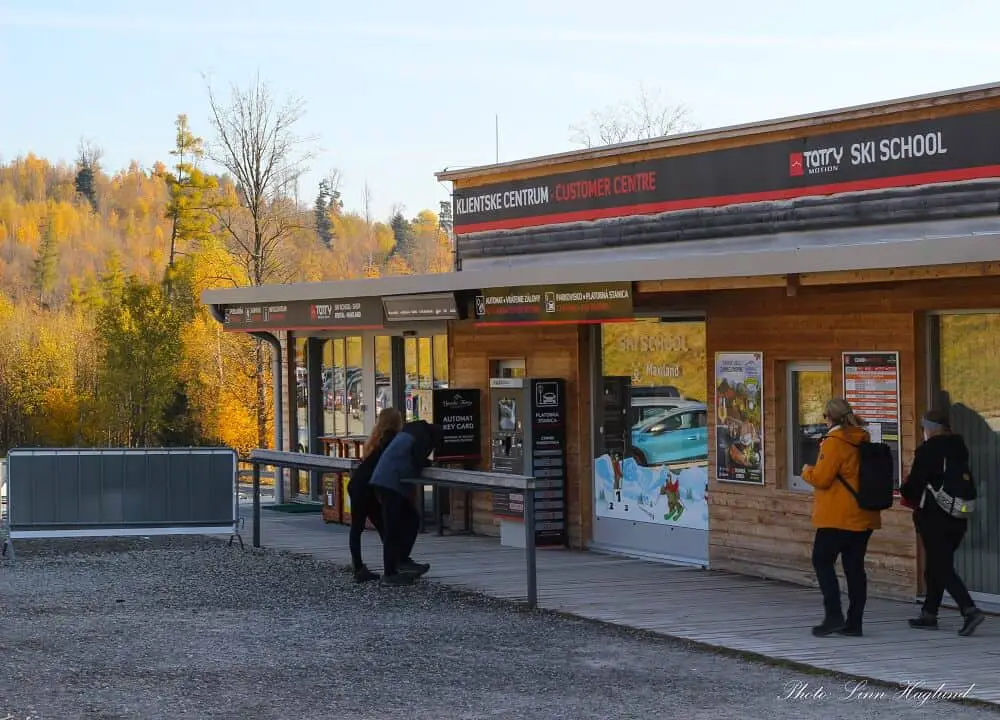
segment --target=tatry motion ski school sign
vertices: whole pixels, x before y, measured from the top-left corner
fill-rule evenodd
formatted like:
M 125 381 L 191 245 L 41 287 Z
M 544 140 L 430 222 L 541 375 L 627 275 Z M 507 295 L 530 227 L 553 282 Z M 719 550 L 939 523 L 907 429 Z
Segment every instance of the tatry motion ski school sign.
M 641 214 L 791 198 L 811 194 L 824 194 L 994 177 L 1000 177 L 1000 112 L 995 110 L 869 128 L 791 140 L 669 157 L 455 190 L 455 231 L 460 234 Z

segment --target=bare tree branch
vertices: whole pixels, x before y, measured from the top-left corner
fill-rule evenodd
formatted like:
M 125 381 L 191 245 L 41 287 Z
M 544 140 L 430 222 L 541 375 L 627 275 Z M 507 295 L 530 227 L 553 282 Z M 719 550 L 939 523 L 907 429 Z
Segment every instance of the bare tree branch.
M 602 109 L 593 111 L 585 121 L 570 126 L 570 141 L 586 148 L 656 138 L 697 129 L 698 125 L 691 120 L 689 108 L 682 105 L 672 105 L 661 100 L 658 92 L 650 93 L 641 85 L 635 100 L 609 105 Z

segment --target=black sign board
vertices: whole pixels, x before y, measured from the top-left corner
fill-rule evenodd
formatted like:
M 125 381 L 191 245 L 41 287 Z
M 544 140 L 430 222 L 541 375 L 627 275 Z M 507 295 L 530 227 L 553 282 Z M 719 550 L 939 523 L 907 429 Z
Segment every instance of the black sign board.
M 541 486 L 535 493 L 536 544 L 540 546 L 566 544 L 566 460 L 567 424 L 566 385 L 564 380 L 559 378 L 531 379 L 530 386 L 531 431 L 530 460 L 533 475 Z
M 484 289 L 475 299 L 476 318 L 479 324 L 538 323 L 575 321 L 582 322 L 630 318 L 633 314 L 632 293 L 631 283 L 612 283 L 561 285 Z
M 383 302 L 387 321 L 393 322 L 431 320 L 454 320 L 459 318 L 458 308 L 454 293 L 396 296 L 383 298 Z
M 261 303 L 230 305 L 224 308 L 224 330 L 244 332 L 269 329 L 284 330 L 317 329 L 376 329 L 384 327 L 382 301 L 377 297 L 311 301 L 294 301 L 283 303 Z
M 440 441 L 434 452 L 435 461 L 479 460 L 482 456 L 482 437 L 481 394 L 479 389 L 433 389 L 432 394 L 433 422 L 441 428 L 442 434 Z
M 1000 111 L 990 110 L 880 126 L 801 138 L 634 162 L 455 190 L 455 231 L 459 234 L 679 210 L 791 198 L 812 194 L 825 194 L 966 180 L 1000 176 Z

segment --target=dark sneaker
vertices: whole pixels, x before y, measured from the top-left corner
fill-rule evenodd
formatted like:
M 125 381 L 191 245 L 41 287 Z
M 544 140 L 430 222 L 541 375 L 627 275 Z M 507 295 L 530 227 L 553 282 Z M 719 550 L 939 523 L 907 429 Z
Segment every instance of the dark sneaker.
M 965 616 L 963 625 L 958 634 L 964 637 L 971 636 L 975 631 L 985 620 L 985 615 L 978 609 L 972 608 Z
M 414 579 L 412 576 L 400 573 L 397 573 L 392 575 L 386 575 L 382 577 L 382 584 L 392 586 L 406 586 L 414 584 Z
M 863 637 L 863 631 L 861 626 L 850 626 L 846 625 L 836 632 L 840 635 L 850 637 Z
M 366 567 L 362 567 L 355 571 L 354 572 L 354 581 L 357 583 L 362 583 L 377 580 L 379 576 Z
M 407 560 L 400 564 L 399 568 L 399 572 L 405 574 L 420 577 L 429 571 L 430 565 L 426 563 L 417 563 L 411 560 Z
M 938 630 L 938 621 L 937 616 L 922 612 L 919 617 L 908 621 L 911 628 L 929 630 Z
M 823 637 L 838 633 L 845 628 L 845 621 L 842 619 L 826 619 L 819 625 L 812 627 L 812 635 L 819 637 Z

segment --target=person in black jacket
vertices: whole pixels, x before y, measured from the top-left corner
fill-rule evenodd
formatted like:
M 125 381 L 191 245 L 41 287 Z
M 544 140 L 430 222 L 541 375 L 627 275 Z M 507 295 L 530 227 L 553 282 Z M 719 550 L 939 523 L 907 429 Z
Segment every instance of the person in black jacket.
M 908 477 L 900 489 L 904 503 L 912 508 L 914 524 L 923 544 L 925 553 L 925 599 L 920 616 L 909 621 L 911 627 L 921 629 L 937 629 L 939 609 L 946 589 L 956 602 L 965 620 L 959 635 L 970 636 L 984 620 L 984 615 L 976 606 L 965 585 L 954 569 L 954 557 L 967 531 L 967 519 L 954 517 L 941 507 L 927 488 L 940 489 L 943 482 L 946 464 L 965 469 L 969 468 L 969 452 L 962 437 L 951 432 L 948 414 L 937 411 L 929 411 L 922 420 L 925 441 L 918 447 Z
M 353 470 L 347 489 L 351 504 L 351 521 L 349 543 L 355 582 L 373 581 L 379 577 L 369 570 L 363 562 L 361 551 L 361 537 L 368 519 L 376 529 L 383 543 L 385 538 L 381 506 L 375 493 L 370 484 L 372 474 L 384 451 L 402 427 L 403 419 L 400 411 L 394 408 L 385 408 L 379 413 L 374 429 L 363 447 L 363 461 Z
M 383 550 L 384 554 L 384 571 L 383 582 L 390 585 L 406 585 L 429 570 L 429 565 L 414 562 L 410 557 L 419 531 L 420 517 L 410 497 L 411 486 L 402 481 L 406 479 L 418 478 L 425 467 L 429 466 L 429 456 L 433 451 L 440 434 L 440 428 L 425 421 L 419 420 L 405 424 L 383 453 L 372 474 L 371 483 L 382 505 L 384 530 Z

